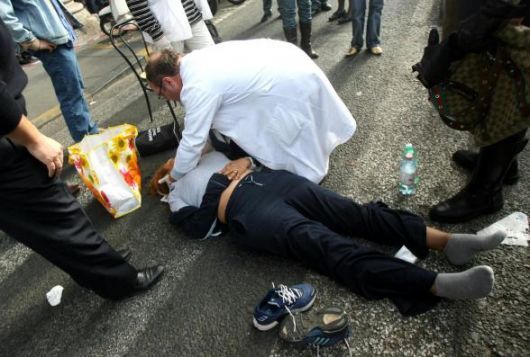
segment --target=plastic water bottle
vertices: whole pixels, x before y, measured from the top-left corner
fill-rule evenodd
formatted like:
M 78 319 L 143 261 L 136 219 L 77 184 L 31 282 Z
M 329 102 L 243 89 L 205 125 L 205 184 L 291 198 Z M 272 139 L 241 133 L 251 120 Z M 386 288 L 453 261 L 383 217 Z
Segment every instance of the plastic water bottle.
M 418 164 L 417 155 L 413 145 L 409 143 L 405 147 L 403 151 L 401 160 L 400 169 L 400 179 L 399 190 L 401 194 L 405 196 L 409 196 L 415 194 L 417 185 L 419 180 L 417 173 Z

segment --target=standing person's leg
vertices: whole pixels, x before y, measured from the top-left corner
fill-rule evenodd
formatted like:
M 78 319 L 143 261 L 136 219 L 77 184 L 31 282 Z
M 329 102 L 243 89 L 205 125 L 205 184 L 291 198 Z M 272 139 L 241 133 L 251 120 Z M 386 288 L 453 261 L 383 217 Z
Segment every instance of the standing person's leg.
M 261 19 L 260 20 L 261 23 L 266 22 L 271 16 L 272 18 L 272 0 L 263 0 L 263 15 Z
M 41 61 L 46 71 L 50 77 L 61 108 L 62 113 L 70 133 L 74 141 L 79 142 L 87 134 L 93 134 L 98 132 L 97 124 L 92 120 L 83 91 L 84 87 L 83 81 L 74 49 L 68 45 L 59 45 L 53 52 L 39 51 L 34 53 Z
M 380 46 L 380 36 L 381 20 L 382 12 L 384 4 L 384 0 L 369 0 L 369 6 L 368 19 L 366 31 L 366 42 L 367 48 L 369 48 L 372 54 L 378 55 L 382 54 L 382 50 Z
M 183 54 L 184 53 L 185 45 L 184 41 L 175 41 L 170 43 L 172 48 L 175 52 Z
M 528 141 L 525 137 L 526 133 L 526 129 L 493 144 L 481 148 L 479 154 L 472 176 L 468 184 L 458 193 L 452 197 L 439 203 L 432 208 L 429 213 L 430 218 L 436 221 L 448 223 L 457 223 L 464 222 L 484 214 L 492 213 L 500 210 L 503 206 L 503 198 L 502 189 L 504 178 L 512 166 L 514 161 L 519 153 L 524 149 Z
M 0 229 L 18 241 L 32 249 L 70 275 L 78 284 L 92 290 L 104 298 L 117 299 L 127 297 L 137 291 L 146 289 L 156 282 L 162 272 L 162 266 L 152 270 L 148 269 L 140 273 L 125 261 L 95 230 L 79 204 L 66 190 L 65 186 L 60 180 L 49 178 L 45 167 L 28 153 L 24 148 L 14 146 L 7 139 L 1 139 L 0 144 L 0 151 L 5 159 L 0 164 Z
M 362 49 L 364 41 L 363 37 L 365 20 L 366 4 L 366 0 L 350 0 L 350 5 L 352 13 L 352 36 L 351 45 L 349 50 L 345 56 L 353 56 L 359 52 Z
M 310 58 L 314 59 L 318 58 L 318 54 L 313 51 L 311 42 L 312 30 L 311 0 L 297 0 L 298 7 L 299 21 L 300 30 L 301 36 L 301 42 L 300 44 L 302 49 Z
M 338 7 L 336 11 L 328 18 L 328 21 L 333 21 L 337 20 L 341 17 L 346 15 L 345 6 L 345 0 L 338 0 Z
M 212 46 L 215 44 L 207 27 L 203 20 L 201 20 L 191 25 L 192 34 L 192 38 L 188 39 L 184 41 L 186 52 L 190 52 L 197 49 L 201 49 L 207 47 Z
M 284 34 L 287 42 L 297 45 L 297 37 L 296 14 L 296 0 L 278 0 L 278 3 L 282 18 L 283 28 Z

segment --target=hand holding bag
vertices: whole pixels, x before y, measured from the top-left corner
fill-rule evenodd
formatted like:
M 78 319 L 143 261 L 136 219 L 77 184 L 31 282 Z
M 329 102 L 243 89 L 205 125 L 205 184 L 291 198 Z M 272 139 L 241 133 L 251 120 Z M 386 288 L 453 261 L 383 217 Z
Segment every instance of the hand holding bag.
M 114 218 L 120 217 L 141 207 L 141 176 L 135 144 L 135 139 L 138 133 L 137 129 L 134 125 L 124 124 L 103 130 L 100 134 L 88 135 L 80 142 L 68 148 L 69 156 L 69 163 L 74 165 L 82 180 L 96 198 Z

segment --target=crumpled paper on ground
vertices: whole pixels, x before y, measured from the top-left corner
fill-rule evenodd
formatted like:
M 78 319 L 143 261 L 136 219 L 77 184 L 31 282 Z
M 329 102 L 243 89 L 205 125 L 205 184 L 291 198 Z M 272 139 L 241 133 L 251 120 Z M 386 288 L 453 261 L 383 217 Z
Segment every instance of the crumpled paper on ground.
M 59 305 L 61 301 L 62 293 L 64 289 L 61 285 L 55 285 L 51 290 L 46 293 L 46 297 L 48 301 L 51 306 L 55 306 Z

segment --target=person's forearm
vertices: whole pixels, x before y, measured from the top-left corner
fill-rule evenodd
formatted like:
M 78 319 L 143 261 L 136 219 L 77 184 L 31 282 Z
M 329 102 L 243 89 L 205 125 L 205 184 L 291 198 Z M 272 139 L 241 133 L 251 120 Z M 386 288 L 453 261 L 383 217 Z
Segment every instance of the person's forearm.
M 150 8 L 147 0 L 126 0 L 129 9 L 133 15 L 137 23 L 141 30 L 149 34 L 154 41 L 160 40 L 164 35 L 160 24 L 152 12 Z
M 8 28 L 13 38 L 16 43 L 25 43 L 33 41 L 35 37 L 33 33 L 24 27 L 22 23 L 15 14 L 11 1 L 12 0 L 0 0 L 0 17 Z
M 22 116 L 16 128 L 5 136 L 9 138 L 13 141 L 23 146 L 28 147 L 35 144 L 41 140 L 43 136 L 37 128 L 29 121 L 25 115 Z

